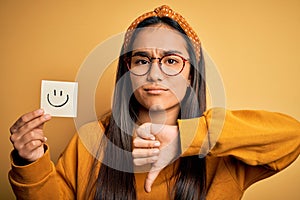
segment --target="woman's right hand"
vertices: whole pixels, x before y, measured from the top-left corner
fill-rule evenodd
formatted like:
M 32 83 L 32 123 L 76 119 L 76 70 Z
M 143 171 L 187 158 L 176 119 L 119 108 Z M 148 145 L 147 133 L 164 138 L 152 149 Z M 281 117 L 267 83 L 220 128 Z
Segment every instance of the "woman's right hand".
M 177 158 L 179 157 L 180 153 L 179 133 L 178 126 L 174 125 L 157 124 L 149 123 L 145 123 L 138 127 L 135 132 L 136 136 L 133 141 L 133 150 L 132 154 L 133 158 L 133 162 L 137 167 L 148 164 L 151 164 L 151 167 L 144 183 L 144 187 L 146 192 L 151 192 L 152 185 L 162 169 L 168 165 Z
M 33 111 L 23 115 L 14 123 L 10 129 L 11 134 L 10 139 L 15 149 L 18 153 L 20 157 L 26 161 L 31 162 L 35 161 L 44 155 L 44 144 L 47 139 L 43 133 L 43 124 L 51 119 L 51 116 L 48 114 L 44 114 L 44 112 L 41 108 L 37 110 Z

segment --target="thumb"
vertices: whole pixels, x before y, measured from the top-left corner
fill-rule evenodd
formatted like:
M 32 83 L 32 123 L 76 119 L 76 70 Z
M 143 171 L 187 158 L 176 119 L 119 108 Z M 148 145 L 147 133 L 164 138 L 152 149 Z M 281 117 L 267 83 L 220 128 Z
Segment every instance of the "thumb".
M 144 187 L 145 191 L 149 193 L 150 191 L 151 193 L 151 188 L 153 183 L 159 174 L 161 170 L 154 170 L 156 171 L 151 171 L 149 172 L 145 181 Z
M 151 127 L 151 134 L 154 135 L 154 136 L 158 134 L 162 131 L 165 126 L 165 124 L 153 124 L 152 122 Z

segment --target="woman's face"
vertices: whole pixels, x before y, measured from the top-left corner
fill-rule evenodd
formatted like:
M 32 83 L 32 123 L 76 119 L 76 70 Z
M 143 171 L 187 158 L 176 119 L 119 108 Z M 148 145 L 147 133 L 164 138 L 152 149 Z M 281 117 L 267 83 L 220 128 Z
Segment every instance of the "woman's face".
M 144 75 L 138 76 L 132 73 L 130 74 L 135 97 L 142 106 L 148 110 L 157 111 L 166 111 L 173 108 L 179 108 L 181 104 L 179 104 L 184 97 L 186 90 L 190 83 L 189 77 L 190 71 L 190 64 L 188 61 L 184 61 L 184 68 L 177 76 L 169 76 L 162 72 L 159 66 L 158 59 L 152 59 L 152 65 L 150 65 L 150 70 Z M 132 51 L 132 55 L 139 55 L 134 59 L 138 58 L 138 59 L 134 61 L 139 67 L 141 61 L 144 65 L 144 60 L 138 61 L 140 55 L 152 58 L 160 58 L 166 55 L 175 54 L 187 59 L 189 59 L 186 42 L 180 33 L 167 25 L 159 24 L 146 28 L 145 28 L 138 33 L 133 43 Z M 163 62 L 171 65 L 176 62 L 170 58 Z M 132 58 L 131 63 L 133 62 Z

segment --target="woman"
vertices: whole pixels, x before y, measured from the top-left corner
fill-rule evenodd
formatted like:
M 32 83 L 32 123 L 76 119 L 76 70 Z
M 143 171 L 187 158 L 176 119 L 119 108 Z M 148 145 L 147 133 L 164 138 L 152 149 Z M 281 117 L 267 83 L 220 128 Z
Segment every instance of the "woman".
M 82 127 L 73 138 L 55 167 L 49 157 L 49 149 L 42 131 L 43 124 L 52 118 L 48 115 L 44 115 L 43 110 L 37 110 L 26 114 L 19 118 L 11 128 L 11 140 L 15 149 L 12 153 L 12 169 L 9 174 L 10 182 L 17 197 L 21 199 L 232 199 L 241 199 L 243 193 L 250 185 L 283 169 L 296 159 L 300 152 L 300 122 L 281 114 L 262 111 L 227 111 L 219 108 L 206 111 L 204 71 L 204 62 L 198 37 L 183 17 L 173 11 L 167 6 L 163 6 L 141 16 L 132 23 L 127 32 L 119 60 L 113 106 L 111 114 L 99 122 L 88 124 Z M 92 150 L 86 147 L 87 143 L 93 146 Z

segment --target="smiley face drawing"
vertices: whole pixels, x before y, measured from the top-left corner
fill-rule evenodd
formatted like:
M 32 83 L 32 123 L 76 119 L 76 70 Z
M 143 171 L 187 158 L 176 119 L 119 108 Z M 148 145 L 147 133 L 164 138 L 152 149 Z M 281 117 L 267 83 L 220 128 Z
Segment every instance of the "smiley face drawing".
M 40 107 L 45 110 L 44 111 L 44 112 L 51 115 L 51 116 L 58 117 L 77 117 L 77 104 L 78 86 L 78 82 L 55 81 L 49 80 L 42 80 L 41 85 Z
M 67 104 L 67 103 L 69 100 L 69 96 L 68 94 L 64 95 L 63 96 L 63 92 L 61 89 L 58 96 L 56 89 L 53 90 L 53 95 L 50 95 L 50 93 L 47 94 L 47 100 L 50 105 L 57 108 L 62 107 Z

